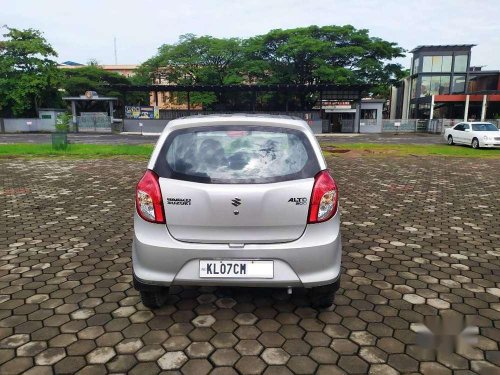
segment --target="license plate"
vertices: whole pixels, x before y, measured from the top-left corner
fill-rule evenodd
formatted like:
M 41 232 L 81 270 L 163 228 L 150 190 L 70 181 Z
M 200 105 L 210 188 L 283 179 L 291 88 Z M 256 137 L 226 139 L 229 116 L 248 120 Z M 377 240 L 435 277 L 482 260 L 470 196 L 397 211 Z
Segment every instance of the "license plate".
M 247 260 L 200 260 L 200 278 L 274 278 L 274 265 L 273 261 Z

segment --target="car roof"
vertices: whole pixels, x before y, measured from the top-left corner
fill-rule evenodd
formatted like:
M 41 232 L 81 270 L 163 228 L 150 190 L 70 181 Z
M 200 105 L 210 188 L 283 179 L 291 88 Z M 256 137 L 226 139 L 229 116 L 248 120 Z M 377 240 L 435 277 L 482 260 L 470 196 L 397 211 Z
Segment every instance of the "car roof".
M 197 115 L 186 116 L 178 119 L 181 120 L 186 120 L 204 118 L 233 118 L 237 117 L 252 118 L 273 118 L 280 119 L 299 120 L 303 119 L 297 116 L 285 115 L 276 114 L 254 113 L 232 113 L 230 114 L 219 114 Z
M 471 124 L 469 125 L 476 124 L 492 124 L 491 122 L 485 121 L 468 121 L 466 122 L 460 122 L 463 124 Z
M 261 124 L 267 126 L 287 127 L 310 132 L 312 131 L 309 125 L 302 118 L 285 115 L 251 114 L 239 113 L 237 114 L 198 115 L 184 117 L 170 121 L 164 131 L 171 130 L 174 128 L 184 128 L 204 126 L 225 125 L 235 124 L 236 125 L 257 125 Z

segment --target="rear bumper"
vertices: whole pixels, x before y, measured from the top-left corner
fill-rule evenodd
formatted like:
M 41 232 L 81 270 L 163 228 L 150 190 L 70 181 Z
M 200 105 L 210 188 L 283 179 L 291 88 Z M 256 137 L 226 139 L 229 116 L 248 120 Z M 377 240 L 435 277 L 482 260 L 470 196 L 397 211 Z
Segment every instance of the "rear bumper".
M 312 287 L 334 283 L 340 277 L 341 253 L 340 216 L 338 212 L 333 218 L 324 223 L 308 225 L 300 238 L 292 242 L 273 244 L 248 244 L 241 248 L 231 248 L 226 244 L 205 244 L 182 242 L 173 238 L 165 225 L 148 223 L 135 214 L 134 221 L 134 236 L 132 248 L 132 255 L 134 276 L 138 283 L 161 286 L 180 285 L 192 285 L 286 287 Z M 274 279 L 226 279 L 199 278 L 199 259 L 262 259 L 274 261 Z

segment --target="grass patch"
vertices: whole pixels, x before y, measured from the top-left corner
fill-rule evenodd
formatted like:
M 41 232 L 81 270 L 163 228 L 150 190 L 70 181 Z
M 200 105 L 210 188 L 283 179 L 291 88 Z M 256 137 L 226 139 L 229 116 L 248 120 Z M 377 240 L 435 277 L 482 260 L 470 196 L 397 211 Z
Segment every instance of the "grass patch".
M 500 150 L 492 149 L 485 149 L 475 150 L 469 147 L 463 146 L 433 145 L 418 145 L 354 143 L 322 143 L 322 148 L 326 154 L 337 156 L 412 156 L 439 156 L 462 157 L 475 157 L 500 158 Z M 154 145 L 122 145 L 78 144 L 70 144 L 67 150 L 53 150 L 51 144 L 24 144 L 0 144 L 0 157 L 15 157 L 19 156 L 28 157 L 45 157 L 59 156 L 83 158 L 126 156 L 137 156 L 147 159 L 151 155 Z
M 322 143 L 322 148 L 326 154 L 333 155 L 346 155 L 353 154 L 371 156 L 371 155 L 390 156 L 439 156 L 462 157 L 475 157 L 500 158 L 500 150 L 496 149 L 483 149 L 475 150 L 470 147 L 457 145 L 451 146 L 443 144 L 420 145 L 414 144 L 384 144 L 354 143 L 350 144 L 346 143 L 339 144 L 335 143 Z M 334 150 L 350 150 L 346 153 L 338 153 Z
M 88 144 L 69 144 L 67 150 L 53 150 L 51 144 L 2 144 L 0 147 L 0 157 L 5 156 L 24 156 L 28 157 L 47 156 L 63 156 L 83 158 L 108 157 L 119 156 L 139 156 L 145 158 L 150 158 L 154 145 L 110 145 Z

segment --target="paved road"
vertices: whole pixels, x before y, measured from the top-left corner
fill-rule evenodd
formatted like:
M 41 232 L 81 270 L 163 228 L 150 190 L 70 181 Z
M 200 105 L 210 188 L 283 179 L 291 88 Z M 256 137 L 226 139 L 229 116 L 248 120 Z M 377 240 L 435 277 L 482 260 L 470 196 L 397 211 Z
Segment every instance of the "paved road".
M 434 144 L 445 143 L 440 135 L 420 134 L 394 134 L 337 134 L 321 135 L 317 138 L 322 142 L 355 143 L 375 143 L 398 144 Z M 113 134 L 69 134 L 69 140 L 74 143 L 99 144 L 144 144 L 146 143 L 153 144 L 157 141 L 158 135 L 143 135 L 129 134 L 125 135 Z M 0 134 L 0 145 L 4 143 L 51 143 L 50 134 L 36 134 Z
M 131 254 L 133 189 L 146 164 L 122 159 L 86 160 L 33 159 L 0 159 L 0 374 L 9 374 L 103 374 L 109 372 L 136 374 L 155 374 L 167 369 L 188 374 L 346 374 L 370 373 L 388 375 L 400 373 L 449 374 L 500 374 L 500 203 L 496 197 L 500 187 L 500 161 L 492 160 L 437 158 L 354 158 L 338 156 L 329 161 L 341 190 L 343 253 L 343 272 L 335 306 L 324 310 L 311 309 L 306 293 L 297 289 L 291 297 L 281 290 L 232 288 L 172 288 L 167 307 L 152 312 L 145 308 L 131 285 Z M 416 332 L 421 326 L 439 327 L 439 318 L 458 325 L 457 333 L 465 324 L 479 327 L 478 344 L 471 348 L 460 346 L 454 351 L 434 351 L 418 345 Z

